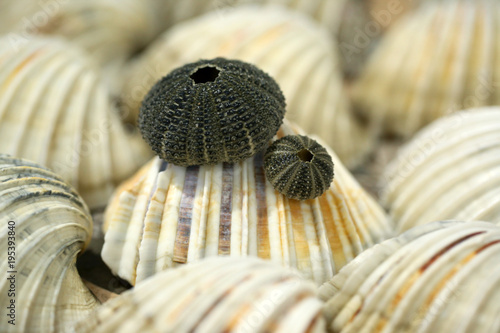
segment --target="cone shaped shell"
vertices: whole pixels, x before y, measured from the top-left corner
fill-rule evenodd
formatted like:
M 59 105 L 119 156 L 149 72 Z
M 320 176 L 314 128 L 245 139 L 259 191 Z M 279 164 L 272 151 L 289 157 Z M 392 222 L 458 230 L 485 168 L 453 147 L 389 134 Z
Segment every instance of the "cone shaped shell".
M 333 147 L 343 162 L 350 166 L 357 164 L 370 148 L 373 137 L 372 131 L 359 125 L 350 112 L 350 105 L 343 92 L 335 46 L 329 34 L 298 13 L 294 13 L 278 7 L 241 6 L 222 15 L 215 12 L 179 25 L 168 31 L 132 64 L 124 81 L 123 102 L 130 110 L 130 115 L 136 117 L 143 97 L 155 82 L 179 65 L 195 61 L 201 58 L 208 59 L 220 56 L 230 59 L 239 59 L 253 64 L 269 74 L 277 81 L 285 96 L 287 105 L 286 117 L 295 122 L 309 132 L 318 135 Z
M 19 48 L 10 44 L 8 38 L 2 38 L 0 42 L 0 152 L 29 159 L 51 168 L 64 179 L 74 185 L 91 207 L 104 206 L 116 183 L 131 175 L 141 164 L 151 156 L 150 150 L 142 140 L 139 133 L 129 134 L 122 125 L 105 87 L 102 83 L 98 74 L 90 68 L 85 57 L 66 43 L 53 39 L 36 38 Z
M 90 214 L 82 200 L 71 187 L 50 171 L 30 162 L 0 155 L 0 219 L 2 223 L 2 230 L 0 234 L 0 243 L 4 251 L 9 251 L 14 258 L 8 257 L 6 252 L 0 261 L 1 268 L 5 275 L 0 281 L 0 290 L 4 304 L 2 312 L 4 318 L 0 323 L 0 332 L 65 332 L 73 322 L 86 316 L 98 303 L 81 281 L 75 266 L 76 257 L 90 241 L 92 226 Z M 11 303 L 10 299 L 15 299 L 15 325 L 9 324 L 6 315 L 11 310 L 5 310 Z M 10 297 L 13 291 L 15 296 Z
M 415 226 L 441 219 L 480 220 L 500 223 L 500 107 L 490 107 L 460 112 L 435 122 L 424 129 L 400 151 L 396 159 L 388 166 L 385 174 L 382 198 L 400 232 Z
M 318 284 L 328 280 L 343 266 L 364 249 L 388 237 L 391 229 L 384 213 L 374 200 L 359 186 L 332 151 L 328 148 L 335 166 L 335 177 L 329 189 L 321 196 L 311 200 L 299 201 L 286 198 L 273 189 L 272 185 L 265 179 L 262 153 L 240 163 L 198 167 L 179 167 L 155 158 L 118 189 L 108 207 L 105 216 L 105 241 L 102 253 L 103 260 L 115 274 L 134 284 L 160 271 L 211 256 L 256 256 L 296 268 Z M 286 121 L 278 133 L 278 137 L 303 132 Z
M 364 252 L 348 265 L 330 281 L 320 288 L 320 296 L 326 303 L 324 310 L 330 332 L 498 332 L 500 328 L 498 317 L 500 306 L 498 300 L 500 296 L 500 268 L 498 264 L 498 258 L 500 254 L 500 228 L 490 223 L 478 222 L 453 222 L 435 222 L 414 228 L 396 238 L 384 242 Z
M 315 285 L 302 279 L 295 273 L 271 263 L 253 258 L 213 258 L 159 274 L 139 284 L 133 289 L 108 302 L 76 326 L 76 332 L 215 332 L 324 332 L 324 321 L 321 315 L 321 301 L 315 297 L 316 291 Z
M 419 9 L 397 22 L 381 43 L 354 89 L 354 105 L 372 119 L 384 118 L 384 125 L 388 131 L 406 137 L 410 136 L 426 124 L 453 111 L 480 106 L 500 104 L 500 90 L 498 86 L 500 79 L 500 7 L 499 1 L 483 0 L 472 1 L 466 0 L 455 1 L 429 1 L 422 5 Z

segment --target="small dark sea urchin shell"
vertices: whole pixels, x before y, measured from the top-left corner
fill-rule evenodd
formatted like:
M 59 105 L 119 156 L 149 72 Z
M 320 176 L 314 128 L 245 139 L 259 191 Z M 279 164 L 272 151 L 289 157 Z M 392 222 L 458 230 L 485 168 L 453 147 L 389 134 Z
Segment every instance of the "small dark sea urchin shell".
M 250 157 L 265 147 L 269 140 L 275 135 L 282 123 L 285 112 L 285 99 L 277 83 L 268 75 L 253 65 L 241 61 L 217 58 L 212 60 L 203 60 L 177 68 L 154 85 L 143 101 L 138 122 L 143 137 L 160 158 L 180 166 L 215 164 L 221 162 L 234 162 Z
M 323 146 L 314 140 L 306 136 L 298 135 L 288 135 L 274 142 L 267 150 L 264 156 L 264 165 L 266 177 L 276 190 L 289 198 L 300 200 L 312 199 L 319 196 L 328 189 L 334 177 L 333 162 L 331 157 Z

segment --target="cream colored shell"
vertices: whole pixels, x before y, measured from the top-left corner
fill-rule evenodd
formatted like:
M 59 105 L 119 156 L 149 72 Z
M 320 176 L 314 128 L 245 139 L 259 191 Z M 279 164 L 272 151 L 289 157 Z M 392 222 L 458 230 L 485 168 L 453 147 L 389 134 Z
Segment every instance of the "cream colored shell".
M 177 333 L 190 332 L 274 332 L 279 333 L 324 332 L 324 320 L 321 315 L 321 301 L 315 297 L 316 289 L 313 284 L 302 279 L 293 272 L 268 262 L 254 258 L 213 258 L 161 273 L 139 284 L 134 288 L 109 301 L 75 326 L 76 332 L 173 332 Z
M 348 265 L 329 282 L 320 288 L 320 296 L 326 303 L 324 310 L 330 332 L 423 332 L 500 332 L 500 322 L 497 317 L 500 310 L 500 267 L 497 262 L 500 255 L 500 228 L 490 223 L 478 222 L 433 222 L 432 223 L 414 228 L 396 238 L 384 242 L 364 252 Z
M 68 44 L 55 39 L 34 38 L 28 43 L 19 48 L 12 46 L 7 38 L 1 38 L 0 43 L 0 152 L 33 160 L 52 169 L 64 179 L 74 185 L 90 207 L 104 206 L 117 183 L 129 176 L 151 156 L 150 150 L 138 133 L 130 134 L 122 125 L 106 88 L 102 83 L 99 74 L 88 65 L 87 58 Z
M 2 304 L 0 327 L 1 332 L 66 332 L 75 321 L 86 316 L 98 303 L 82 282 L 75 266 L 76 257 L 86 246 L 90 240 L 92 228 L 92 221 L 87 207 L 75 191 L 52 172 L 33 163 L 0 155 L 0 219 L 2 223 L 0 234 L 0 244 L 3 251 L 0 262 L 3 277 L 0 281 L 0 288 Z M 11 304 L 11 299 L 15 299 L 15 326 L 8 323 L 10 311 L 6 308 Z M 13 276 L 15 280 L 7 280 Z
M 101 257 L 116 275 L 134 284 L 160 271 L 211 256 L 257 256 L 296 268 L 308 278 L 319 284 L 331 278 L 338 270 L 362 251 L 388 237 L 391 233 L 391 227 L 382 209 L 357 183 L 330 149 L 335 167 L 335 177 L 327 193 L 313 200 L 299 201 L 286 198 L 274 190 L 264 175 L 262 154 L 235 164 L 219 164 L 212 166 L 179 167 L 155 158 L 117 190 L 107 209 L 105 216 L 105 240 Z M 304 132 L 286 122 L 277 137 Z
M 388 166 L 383 180 L 384 184 L 382 200 L 389 211 L 399 231 L 403 231 L 415 226 L 441 219 L 480 220 L 500 223 L 500 107 L 488 107 L 460 112 L 434 122 L 423 130 L 401 150 L 395 160 Z
M 179 25 L 169 30 L 146 50 L 130 68 L 124 80 L 123 103 L 130 111 L 129 116 L 137 118 L 141 100 L 155 82 L 175 68 L 186 63 L 218 56 L 246 61 L 254 64 L 269 74 L 277 81 L 285 95 L 287 104 L 287 118 L 297 123 L 307 131 L 318 135 L 331 145 L 343 162 L 350 166 L 358 164 L 372 146 L 374 134 L 372 130 L 360 125 L 350 112 L 350 106 L 343 89 L 335 46 L 330 35 L 302 15 L 277 7 L 241 6 L 222 14 L 215 12 Z
M 500 104 L 500 2 L 492 0 L 459 0 L 455 1 L 427 1 L 414 12 L 403 18 L 394 25 L 380 44 L 354 89 L 354 105 L 372 119 L 382 118 L 384 125 L 389 132 L 408 137 L 426 124 L 453 111 L 480 106 Z

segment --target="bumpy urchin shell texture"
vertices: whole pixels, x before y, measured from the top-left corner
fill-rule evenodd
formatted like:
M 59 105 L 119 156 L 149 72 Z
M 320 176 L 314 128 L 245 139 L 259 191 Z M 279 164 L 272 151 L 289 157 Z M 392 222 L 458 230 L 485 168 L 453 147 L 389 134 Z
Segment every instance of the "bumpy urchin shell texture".
M 285 99 L 277 83 L 268 75 L 253 65 L 241 61 L 217 58 L 210 60 L 203 60 L 185 65 L 174 70 L 155 84 L 143 101 L 139 117 L 139 127 L 144 138 L 161 159 L 182 166 L 213 164 L 224 162 L 235 162 L 249 157 L 261 150 L 276 133 L 282 123 L 285 112 Z
M 334 165 L 331 157 L 323 146 L 314 140 L 306 136 L 300 135 L 288 135 L 274 142 L 267 150 L 264 157 L 264 165 L 266 177 L 276 190 L 289 198 L 301 200 L 312 199 L 319 196 L 329 188 L 334 176 Z

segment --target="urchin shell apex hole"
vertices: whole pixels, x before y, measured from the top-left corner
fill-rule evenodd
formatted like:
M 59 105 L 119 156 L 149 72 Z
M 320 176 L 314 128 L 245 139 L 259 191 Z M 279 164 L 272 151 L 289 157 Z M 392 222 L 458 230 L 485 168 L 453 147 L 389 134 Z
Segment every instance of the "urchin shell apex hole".
M 214 82 L 218 76 L 220 72 L 220 70 L 213 66 L 202 66 L 204 67 L 199 67 L 194 73 L 190 75 L 190 77 L 194 82 L 194 84 L 197 84 L 210 82 Z
M 305 148 L 304 148 L 297 152 L 297 155 L 301 161 L 306 162 L 311 162 L 314 157 L 314 155 L 312 152 Z

